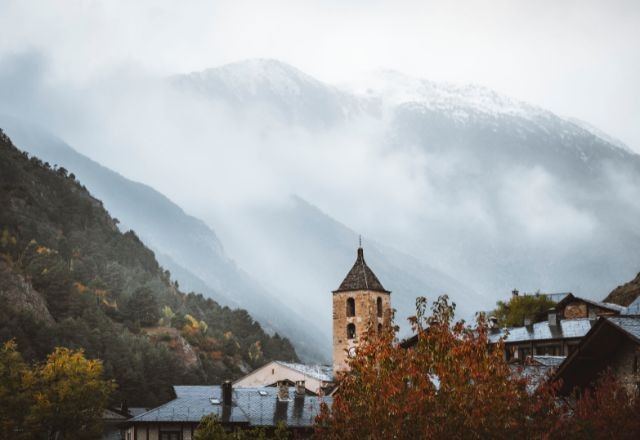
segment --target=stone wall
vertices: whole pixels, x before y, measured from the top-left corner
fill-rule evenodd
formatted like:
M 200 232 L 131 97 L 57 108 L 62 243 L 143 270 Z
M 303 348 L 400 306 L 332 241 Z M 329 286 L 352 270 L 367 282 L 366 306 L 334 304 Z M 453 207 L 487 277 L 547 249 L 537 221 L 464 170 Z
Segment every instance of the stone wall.
M 390 325 L 391 310 L 390 297 L 388 293 L 363 290 L 365 291 L 341 292 L 333 293 L 333 358 L 334 372 L 345 369 L 348 350 L 357 345 L 360 337 L 370 329 L 377 333 L 378 324 L 385 326 Z M 355 316 L 351 317 L 347 316 L 347 301 L 351 297 L 355 302 Z M 354 324 L 356 329 L 356 337 L 348 340 L 347 329 L 348 324 Z M 382 300 L 383 317 L 377 317 L 377 298 Z
M 616 353 L 611 363 L 611 369 L 616 379 L 631 391 L 634 391 L 640 382 L 640 375 L 638 370 L 640 369 L 640 346 L 632 341 L 627 339 Z
M 564 311 L 564 319 L 569 319 L 588 318 L 588 308 L 586 303 L 580 301 L 576 301 L 570 303 L 565 306 Z

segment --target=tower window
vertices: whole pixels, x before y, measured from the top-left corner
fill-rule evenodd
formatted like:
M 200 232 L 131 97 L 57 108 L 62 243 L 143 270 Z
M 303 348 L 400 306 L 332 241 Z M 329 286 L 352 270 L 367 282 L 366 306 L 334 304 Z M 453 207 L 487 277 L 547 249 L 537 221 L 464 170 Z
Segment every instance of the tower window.
M 354 339 L 356 336 L 356 329 L 355 324 L 351 323 L 347 325 L 347 338 L 350 339 Z
M 378 297 L 377 300 L 377 315 L 378 317 L 382 317 L 383 314 L 382 301 L 381 297 Z
M 347 317 L 351 317 L 355 316 L 355 302 L 354 298 L 348 298 L 346 304 L 346 309 L 347 307 L 346 314 L 347 312 Z

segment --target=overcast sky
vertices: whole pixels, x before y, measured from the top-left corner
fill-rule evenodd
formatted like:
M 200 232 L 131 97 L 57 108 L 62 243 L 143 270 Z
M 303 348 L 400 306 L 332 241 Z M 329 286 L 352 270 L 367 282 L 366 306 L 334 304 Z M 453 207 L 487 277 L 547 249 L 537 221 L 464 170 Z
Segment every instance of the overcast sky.
M 281 59 L 327 82 L 346 81 L 368 70 L 384 67 L 435 80 L 479 83 L 552 110 L 557 113 L 586 120 L 640 151 L 640 1 L 598 0 L 383 1 L 369 0 L 332 1 L 282 0 L 278 1 L 146 0 L 0 0 L 0 57 L 27 50 L 43 52 L 51 65 L 53 78 L 80 82 L 120 70 L 139 69 L 161 74 L 199 70 L 246 58 L 264 57 Z

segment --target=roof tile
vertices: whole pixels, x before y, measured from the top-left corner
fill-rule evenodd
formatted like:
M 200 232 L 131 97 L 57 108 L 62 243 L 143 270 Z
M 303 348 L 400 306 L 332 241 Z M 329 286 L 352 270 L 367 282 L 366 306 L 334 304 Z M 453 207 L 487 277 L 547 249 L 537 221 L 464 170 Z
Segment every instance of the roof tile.
M 374 273 L 367 265 L 364 259 L 363 253 L 363 249 L 360 247 L 357 252 L 357 258 L 352 268 L 338 288 L 338 289 L 333 292 L 357 291 L 364 290 L 384 292 L 389 293 L 382 285 Z

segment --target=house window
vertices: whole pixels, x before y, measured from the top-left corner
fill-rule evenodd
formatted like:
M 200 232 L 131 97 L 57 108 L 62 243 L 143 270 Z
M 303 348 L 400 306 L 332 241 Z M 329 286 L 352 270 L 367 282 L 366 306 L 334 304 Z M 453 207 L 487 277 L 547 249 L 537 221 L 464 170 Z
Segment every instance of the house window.
M 540 346 L 535 349 L 536 355 L 556 356 L 560 355 L 560 347 L 557 345 L 550 345 L 546 346 Z
M 524 360 L 529 356 L 531 356 L 532 352 L 531 348 L 519 347 L 518 350 L 518 359 L 523 360 Z
M 181 440 L 181 432 L 179 431 L 160 431 L 159 436 L 159 440 Z
M 351 323 L 350 322 L 347 326 L 347 338 L 350 339 L 354 339 L 356 336 L 356 329 L 355 324 Z
M 382 317 L 383 315 L 382 300 L 379 296 L 377 299 L 377 315 L 378 317 Z
M 346 305 L 347 309 L 347 317 L 351 317 L 355 316 L 355 300 L 352 298 L 348 298 L 347 301 Z

